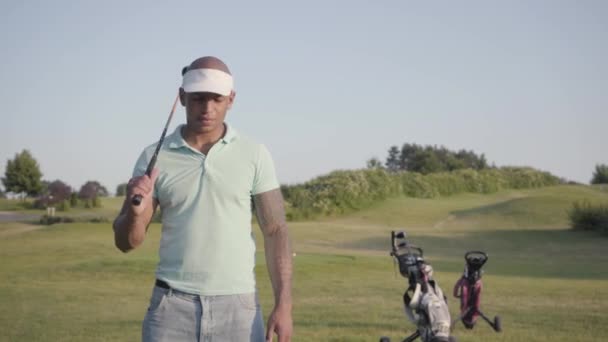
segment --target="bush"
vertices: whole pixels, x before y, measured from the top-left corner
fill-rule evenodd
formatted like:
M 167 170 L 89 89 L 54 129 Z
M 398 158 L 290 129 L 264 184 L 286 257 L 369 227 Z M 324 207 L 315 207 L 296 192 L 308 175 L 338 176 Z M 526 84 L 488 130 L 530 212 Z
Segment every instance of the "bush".
M 64 216 L 51 216 L 43 215 L 40 220 L 39 223 L 43 225 L 50 225 L 58 223 L 76 223 L 80 222 L 97 223 L 110 223 L 109 219 L 105 217 L 77 217 L 79 218 Z
M 43 210 L 50 206 L 53 206 L 54 202 L 51 200 L 50 196 L 42 196 L 40 197 L 34 201 L 32 205 L 34 209 L 39 209 Z
M 401 186 L 404 195 L 411 197 L 424 198 L 432 198 L 437 196 L 440 194 L 434 188 L 426 179 L 422 174 L 411 172 L 404 172 L 400 174 Z
M 402 195 L 419 198 L 431 198 L 439 196 L 447 196 L 465 192 L 480 193 L 491 193 L 510 188 L 516 189 L 554 185 L 561 183 L 558 178 L 548 173 L 528 168 L 509 167 L 500 169 L 488 168 L 482 170 L 464 169 L 448 172 L 435 173 L 424 175 L 420 173 L 403 171 L 392 172 L 381 168 L 359 170 L 335 171 L 302 184 L 281 187 L 286 203 L 286 215 L 288 220 L 297 220 L 344 213 L 350 211 L 357 210 L 367 207 L 376 202 L 393 196 Z
M 575 202 L 568 214 L 571 224 L 572 229 L 577 230 L 591 230 L 598 231 L 604 234 L 608 234 L 608 205 L 604 205 L 592 206 L 587 200 L 582 202 Z
M 78 194 L 76 192 L 72 192 L 70 196 L 70 206 L 73 207 L 77 207 L 78 205 Z
M 69 211 L 70 207 L 70 202 L 66 199 L 58 203 L 57 210 L 62 211 Z
M 43 215 L 40 220 L 40 224 L 47 225 L 51 225 L 57 223 L 72 223 L 76 221 L 74 219 L 70 217 L 54 216 Z

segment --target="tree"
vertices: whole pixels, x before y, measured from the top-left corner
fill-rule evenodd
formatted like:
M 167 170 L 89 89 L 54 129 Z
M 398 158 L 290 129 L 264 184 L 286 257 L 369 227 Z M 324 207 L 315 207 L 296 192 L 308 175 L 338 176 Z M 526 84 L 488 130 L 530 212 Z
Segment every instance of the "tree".
M 79 193 L 78 197 L 82 199 L 93 199 L 97 197 L 108 197 L 108 190 L 97 181 L 88 181 L 81 187 Z
M 0 188 L 0 198 L 6 198 L 6 195 L 4 191 Z
M 2 180 L 6 191 L 16 193 L 24 193 L 30 196 L 34 196 L 40 194 L 43 189 L 41 178 L 42 176 L 39 166 L 37 162 L 28 150 L 24 150 L 20 153 L 16 154 L 14 159 L 7 161 L 5 176 Z
M 595 168 L 591 182 L 591 184 L 608 184 L 608 165 L 604 164 L 597 164 Z
M 54 206 L 61 203 L 66 202 L 70 197 L 72 190 L 70 186 L 59 180 L 52 181 L 54 182 L 42 181 L 44 190 L 40 193 L 43 194 L 34 202 L 33 207 L 39 209 L 43 209 L 50 206 Z
M 412 171 L 413 167 L 414 160 L 416 159 L 416 155 L 420 153 L 423 149 L 421 145 L 405 143 L 402 147 L 401 151 L 400 160 L 400 169 L 405 170 Z
M 432 150 L 427 148 L 427 150 L 421 152 L 416 155 L 413 161 L 413 165 L 411 171 L 418 172 L 423 174 L 427 174 L 441 171 L 441 164 L 438 157 Z
M 53 197 L 53 202 L 57 202 L 65 200 L 69 200 L 72 192 L 72 188 L 68 185 L 60 180 L 56 180 L 48 184 L 48 194 Z
M 367 168 L 370 169 L 378 169 L 383 168 L 382 162 L 377 158 L 375 156 L 367 161 Z
M 385 164 L 387 169 L 392 172 L 398 171 L 400 169 L 399 162 L 400 158 L 399 154 L 400 152 L 398 147 L 397 146 L 393 146 L 388 150 L 389 155 L 388 156 Z
M 123 184 L 119 184 L 116 189 L 116 196 L 125 196 L 126 194 L 127 187 L 127 183 L 121 183 Z

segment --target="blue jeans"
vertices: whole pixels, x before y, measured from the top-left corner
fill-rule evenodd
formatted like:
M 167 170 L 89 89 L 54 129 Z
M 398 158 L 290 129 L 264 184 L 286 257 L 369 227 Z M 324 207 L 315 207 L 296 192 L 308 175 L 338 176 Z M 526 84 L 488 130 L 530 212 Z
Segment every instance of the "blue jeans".
M 230 295 L 204 296 L 189 294 L 172 289 L 166 289 L 155 286 L 153 290 L 148 310 L 143 322 L 142 337 L 143 342 L 187 341 L 208 342 L 221 342 L 225 341 L 246 342 L 263 342 L 265 338 L 264 326 L 261 311 L 255 293 Z

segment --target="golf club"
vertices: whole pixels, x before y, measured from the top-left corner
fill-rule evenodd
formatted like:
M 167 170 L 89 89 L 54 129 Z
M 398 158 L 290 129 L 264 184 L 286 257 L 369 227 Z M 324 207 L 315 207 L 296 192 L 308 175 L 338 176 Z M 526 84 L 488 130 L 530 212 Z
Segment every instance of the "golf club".
M 150 177 L 152 171 L 155 165 L 157 158 L 159 152 L 162 146 L 168 128 L 176 107 L 179 97 L 179 92 L 176 97 L 169 116 L 165 126 L 163 130 L 159 141 L 157 145 L 154 153 L 147 167 L 145 174 Z M 132 197 L 131 203 L 136 206 L 140 206 L 142 199 L 142 195 L 137 194 Z

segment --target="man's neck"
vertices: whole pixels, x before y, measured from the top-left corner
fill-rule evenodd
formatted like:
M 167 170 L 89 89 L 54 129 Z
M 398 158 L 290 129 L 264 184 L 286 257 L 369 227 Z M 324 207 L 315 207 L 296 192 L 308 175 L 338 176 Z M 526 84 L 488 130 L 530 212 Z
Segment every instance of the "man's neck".
M 224 122 L 221 127 L 216 130 L 206 133 L 201 133 L 193 132 L 188 129 L 187 125 L 183 126 L 181 132 L 182 136 L 188 145 L 206 155 L 214 144 L 221 139 L 225 135 L 227 128 Z

